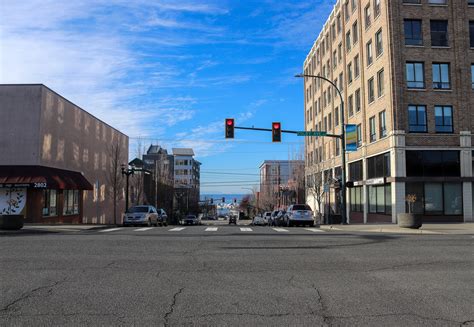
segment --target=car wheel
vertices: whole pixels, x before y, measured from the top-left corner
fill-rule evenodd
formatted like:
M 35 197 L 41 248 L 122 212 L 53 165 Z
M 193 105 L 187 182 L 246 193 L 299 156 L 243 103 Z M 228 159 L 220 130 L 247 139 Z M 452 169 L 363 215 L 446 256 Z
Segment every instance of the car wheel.
M 147 223 L 147 226 L 150 227 L 152 226 L 151 220 L 149 219 Z

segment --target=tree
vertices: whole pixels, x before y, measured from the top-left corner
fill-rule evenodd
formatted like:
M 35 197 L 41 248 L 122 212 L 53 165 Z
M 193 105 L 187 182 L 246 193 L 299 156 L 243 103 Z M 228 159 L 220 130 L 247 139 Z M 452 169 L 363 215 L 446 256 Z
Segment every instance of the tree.
M 106 173 L 106 177 L 107 183 L 110 187 L 108 189 L 108 194 L 112 197 L 113 205 L 113 221 L 116 225 L 117 221 L 117 206 L 118 202 L 122 199 L 123 190 L 124 186 L 124 181 L 123 177 L 121 173 L 121 165 L 127 162 L 127 159 L 119 141 L 117 140 L 109 145 L 107 150 L 110 164 L 109 169 Z
M 319 220 L 321 218 L 321 214 L 322 202 L 324 198 L 324 181 L 322 175 L 322 174 L 319 170 L 315 170 L 317 171 L 312 174 L 307 175 L 307 189 L 317 203 L 317 208 L 315 208 L 315 212 L 316 210 L 318 211 L 317 215 Z
M 138 172 L 131 176 L 130 180 L 130 184 L 132 191 L 133 196 L 132 200 L 132 204 L 136 205 L 145 204 L 144 179 L 144 172 Z M 139 158 L 141 160 L 146 150 L 140 138 L 138 138 L 136 142 L 136 148 L 135 150 L 136 158 Z

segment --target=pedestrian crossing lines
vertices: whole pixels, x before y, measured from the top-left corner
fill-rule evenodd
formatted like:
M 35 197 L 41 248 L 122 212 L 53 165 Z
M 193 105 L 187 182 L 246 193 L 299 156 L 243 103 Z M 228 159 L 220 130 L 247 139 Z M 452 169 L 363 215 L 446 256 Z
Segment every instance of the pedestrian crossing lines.
M 320 232 L 324 232 L 323 230 L 316 228 L 296 228 L 288 229 L 277 227 L 272 228 L 258 227 L 238 227 L 224 226 L 216 227 L 214 226 L 202 228 L 192 226 L 194 227 L 187 228 L 189 227 L 176 227 L 167 229 L 159 227 L 147 227 L 137 228 L 133 229 L 125 227 L 108 228 L 108 229 L 99 230 L 100 233 L 111 233 L 121 231 L 131 231 L 140 233 L 145 232 L 182 232 L 186 230 L 193 232 L 227 232 L 238 231 L 243 233 L 262 232 L 270 232 L 285 233 L 296 232 L 301 233 L 302 231 L 306 231 L 315 233 Z
M 206 231 L 216 231 L 219 229 L 216 227 L 209 227 L 204 230 Z
M 280 232 L 289 232 L 289 230 L 281 228 L 271 228 L 275 231 Z
M 250 228 L 245 228 L 241 227 L 240 230 L 243 232 L 252 232 L 252 229 Z

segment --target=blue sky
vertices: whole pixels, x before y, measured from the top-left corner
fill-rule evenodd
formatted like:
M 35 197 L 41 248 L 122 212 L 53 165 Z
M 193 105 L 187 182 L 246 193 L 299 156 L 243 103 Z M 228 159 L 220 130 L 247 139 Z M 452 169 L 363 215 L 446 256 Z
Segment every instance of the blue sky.
M 202 164 L 202 193 L 243 193 L 258 183 L 258 166 L 266 159 L 291 159 L 303 153 L 303 139 L 292 135 L 284 135 L 282 144 L 271 144 L 271 134 L 237 130 L 235 141 L 224 140 L 224 117 L 234 117 L 238 126 L 271 127 L 271 121 L 281 121 L 283 129 L 303 129 L 303 80 L 293 78 L 294 74 L 300 72 L 305 58 L 335 2 L 330 0 L 310 1 L 222 1 L 77 0 L 73 1 L 51 0 L 2 0 L 0 13 L 0 83 L 43 83 L 96 116 L 130 136 L 130 151 L 133 159 L 139 145 L 159 144 L 165 147 L 192 147 Z

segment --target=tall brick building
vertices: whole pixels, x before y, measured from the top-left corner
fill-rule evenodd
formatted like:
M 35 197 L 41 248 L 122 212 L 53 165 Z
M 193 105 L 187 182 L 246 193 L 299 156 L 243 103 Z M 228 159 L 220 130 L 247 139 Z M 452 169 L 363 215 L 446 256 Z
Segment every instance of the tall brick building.
M 472 134 L 474 117 L 474 0 L 339 0 L 327 20 L 304 63 L 304 73 L 324 76 L 336 83 L 343 93 L 346 124 L 357 124 L 357 151 L 347 154 L 347 178 L 356 185 L 347 192 L 347 210 L 350 223 L 396 222 L 396 214 L 406 211 L 405 196 L 411 194 L 418 196 L 413 211 L 423 214 L 424 221 L 473 222 L 473 173 Z M 311 137 L 306 140 L 306 176 L 309 185 L 321 179 L 324 190 L 320 212 L 338 215 L 338 189 L 330 187 L 341 174 L 341 149 L 336 139 Z M 341 133 L 340 102 L 334 88 L 328 83 L 316 78 L 305 78 L 305 129 Z M 314 192 L 308 192 L 308 204 L 318 209 Z

